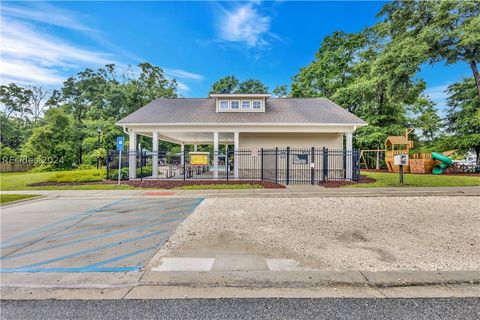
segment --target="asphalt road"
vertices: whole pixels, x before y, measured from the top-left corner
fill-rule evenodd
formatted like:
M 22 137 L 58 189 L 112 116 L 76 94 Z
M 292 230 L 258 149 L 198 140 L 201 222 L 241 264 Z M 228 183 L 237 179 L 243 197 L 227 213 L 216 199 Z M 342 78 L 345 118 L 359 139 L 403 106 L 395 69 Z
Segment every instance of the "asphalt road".
M 99 319 L 103 320 L 116 319 L 417 319 L 480 319 L 480 298 L 450 298 L 448 299 L 196 299 L 174 300 L 74 300 L 66 301 L 44 300 L 18 301 L 2 301 L 1 308 L 1 320 L 15 319 Z

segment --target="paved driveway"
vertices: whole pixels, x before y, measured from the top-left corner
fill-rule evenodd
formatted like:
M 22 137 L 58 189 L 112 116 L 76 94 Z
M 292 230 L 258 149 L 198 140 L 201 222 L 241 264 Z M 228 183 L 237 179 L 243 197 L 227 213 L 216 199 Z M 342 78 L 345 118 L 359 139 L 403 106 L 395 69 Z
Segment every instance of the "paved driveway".
M 171 233 L 195 208 L 203 199 L 199 198 L 131 199 L 97 199 L 60 198 L 43 200 L 12 207 L 2 208 L 1 219 L 1 272 L 112 272 L 137 271 L 145 265 L 156 251 L 168 238 Z

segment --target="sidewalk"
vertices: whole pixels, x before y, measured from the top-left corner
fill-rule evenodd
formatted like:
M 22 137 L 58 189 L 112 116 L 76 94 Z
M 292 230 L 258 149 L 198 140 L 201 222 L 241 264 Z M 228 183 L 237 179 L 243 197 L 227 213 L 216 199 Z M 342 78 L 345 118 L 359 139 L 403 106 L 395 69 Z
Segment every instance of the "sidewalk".
M 158 195 L 156 196 L 169 197 L 214 197 L 237 198 L 244 198 L 255 197 L 259 198 L 270 197 L 288 198 L 299 197 L 367 197 L 390 196 L 480 196 L 480 186 L 462 187 L 412 187 L 390 188 L 325 188 L 317 186 L 307 185 L 291 185 L 284 189 L 222 189 L 200 190 L 163 190 L 173 194 Z M 151 196 L 152 190 L 135 189 L 137 190 L 34 190 L 2 191 L 3 194 L 35 194 L 42 195 L 53 198 L 58 197 L 120 198 L 129 197 L 144 197 Z

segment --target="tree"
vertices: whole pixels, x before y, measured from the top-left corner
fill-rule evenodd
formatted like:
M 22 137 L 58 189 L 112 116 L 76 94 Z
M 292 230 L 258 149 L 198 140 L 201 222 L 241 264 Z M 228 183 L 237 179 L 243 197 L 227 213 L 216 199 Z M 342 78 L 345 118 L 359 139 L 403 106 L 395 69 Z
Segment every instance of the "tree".
M 448 92 L 450 96 L 447 101 L 449 107 L 447 115 L 447 127 L 449 131 L 455 135 L 455 146 L 466 151 L 473 149 L 476 153 L 477 157 L 477 165 L 480 165 L 480 99 L 476 93 L 476 84 L 474 78 L 469 78 L 448 87 Z
M 245 81 L 244 81 L 239 84 L 238 88 L 235 93 L 248 94 L 264 94 L 268 93 L 268 87 L 265 86 L 261 81 L 254 79 L 249 79 Z
M 268 93 L 268 89 L 261 81 L 254 79 L 249 79 L 245 81 L 241 82 L 233 75 L 228 76 L 224 77 L 214 83 L 211 88 L 209 94 L 241 94 L 264 93 Z
M 0 101 L 4 109 L 6 119 L 9 119 L 12 114 L 22 114 L 29 111 L 29 102 L 31 91 L 16 85 L 15 83 L 10 83 L 8 86 L 4 85 L 0 85 Z
M 44 111 L 47 106 L 46 102 L 46 97 L 48 96 L 49 92 L 49 91 L 37 86 L 31 86 L 28 88 L 30 92 L 29 103 L 33 118 L 33 122 L 36 123 L 39 118 L 40 118 Z
M 108 120 L 112 123 L 130 113 L 135 111 L 155 99 L 163 97 L 168 98 L 176 97 L 177 81 L 167 79 L 162 69 L 147 63 L 140 63 L 138 67 L 138 72 L 134 72 L 129 68 L 120 76 L 115 65 L 110 64 L 96 70 L 86 69 L 65 81 L 61 91 L 53 94 L 49 102 L 61 105 L 68 113 L 72 115 L 77 129 L 75 133 L 75 140 L 80 142 L 77 145 L 77 163 L 82 164 L 83 146 L 83 140 L 90 136 L 96 137 L 96 127 L 93 131 L 87 128 L 86 121 L 91 120 L 97 121 Z
M 280 98 L 284 98 L 288 97 L 288 92 L 287 85 L 278 85 L 280 86 L 276 86 L 272 92 L 276 97 Z
M 425 86 L 423 81 L 414 78 L 419 69 L 420 63 L 424 58 L 426 46 L 419 46 L 409 39 L 393 43 L 389 41 L 388 29 L 382 22 L 357 34 L 338 32 L 325 38 L 312 63 L 305 67 L 295 76 L 292 85 L 292 96 L 299 97 L 327 97 L 339 104 L 368 122 L 370 126 L 359 129 L 356 134 L 357 147 L 376 148 L 383 143 L 388 135 L 402 134 L 408 122 L 406 109 L 418 99 Z
M 22 155 L 26 157 L 34 157 L 46 166 L 56 168 L 70 168 L 74 160 L 74 147 L 76 143 L 74 140 L 74 132 L 76 129 L 73 125 L 73 118 L 60 108 L 52 108 L 47 111 L 41 125 L 33 129 L 32 134 L 26 143 L 22 151 Z
M 7 86 L 4 85 L 0 86 L 0 101 L 4 109 L 0 118 L 1 122 L 0 125 L 2 129 L 0 132 L 0 142 L 5 144 L 11 148 L 18 149 L 22 142 L 25 135 L 25 128 L 28 121 L 28 115 L 32 113 L 29 103 L 32 92 L 29 90 L 11 83 Z M 11 138 L 5 139 L 4 128 L 7 133 L 10 132 Z
M 422 96 L 409 108 L 412 113 L 411 125 L 410 126 L 420 130 L 424 139 L 430 143 L 434 141 L 440 131 L 442 124 L 441 118 L 438 114 L 434 104 L 427 96 Z
M 238 89 L 239 84 L 239 80 L 234 76 L 233 75 L 229 75 L 220 79 L 213 84 L 210 90 L 209 94 L 228 94 L 235 93 Z
M 409 38 L 415 39 L 417 44 L 428 44 L 428 56 L 431 64 L 443 59 L 448 65 L 463 60 L 469 65 L 476 83 L 477 94 L 480 98 L 480 76 L 477 64 L 480 59 L 480 1 L 472 1 L 442 0 L 426 1 L 401 1 L 397 0 L 384 6 L 379 15 L 384 15 L 388 24 L 393 40 Z

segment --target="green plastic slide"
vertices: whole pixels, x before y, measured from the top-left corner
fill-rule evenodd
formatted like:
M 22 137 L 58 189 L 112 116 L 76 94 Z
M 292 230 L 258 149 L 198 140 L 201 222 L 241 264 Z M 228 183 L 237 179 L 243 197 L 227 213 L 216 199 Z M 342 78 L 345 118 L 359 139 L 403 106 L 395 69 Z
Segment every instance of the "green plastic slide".
M 453 164 L 453 161 L 448 157 L 440 153 L 432 152 L 432 159 L 440 161 L 441 163 L 433 167 L 432 172 L 434 174 L 439 174 L 439 175 L 443 174 L 443 170 L 449 167 Z

